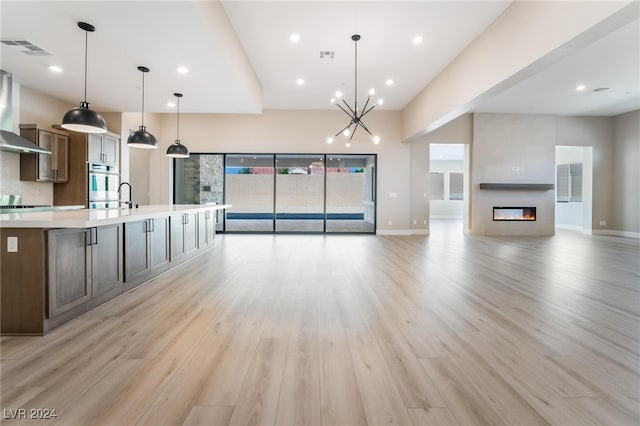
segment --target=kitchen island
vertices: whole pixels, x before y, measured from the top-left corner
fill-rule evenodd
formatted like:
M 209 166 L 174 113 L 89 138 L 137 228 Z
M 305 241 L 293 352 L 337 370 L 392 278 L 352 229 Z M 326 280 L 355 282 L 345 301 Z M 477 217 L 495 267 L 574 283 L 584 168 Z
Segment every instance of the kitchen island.
M 5 335 L 18 334 L 43 335 L 49 330 L 139 285 L 212 247 L 214 243 L 217 212 L 231 205 L 153 205 L 136 208 L 64 210 L 0 214 L 0 233 L 2 241 L 0 283 L 1 334 Z

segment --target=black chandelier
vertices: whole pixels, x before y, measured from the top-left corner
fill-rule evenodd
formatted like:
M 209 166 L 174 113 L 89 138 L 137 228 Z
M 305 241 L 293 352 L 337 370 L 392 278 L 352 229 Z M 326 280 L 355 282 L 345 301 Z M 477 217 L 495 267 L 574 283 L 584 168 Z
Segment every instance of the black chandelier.
M 378 105 L 382 105 L 383 101 L 379 99 L 369 107 L 369 105 L 375 93 L 375 89 L 370 89 L 366 102 L 361 110 L 358 107 L 357 92 L 358 88 L 357 71 L 357 44 L 361 37 L 360 35 L 356 34 L 350 37 L 354 41 L 355 51 L 354 105 L 353 108 L 345 101 L 340 91 L 336 92 L 336 96 L 331 99 L 331 103 L 336 105 L 346 114 L 351 118 L 348 125 L 331 137 L 326 140 L 328 144 L 333 143 L 335 137 L 341 134 L 348 138 L 346 144 L 347 148 L 351 146 L 351 141 L 358 127 L 364 129 L 368 134 L 372 136 L 372 142 L 377 145 L 380 141 L 380 137 L 372 134 L 361 119 Z M 341 100 L 344 105 L 339 104 Z
M 180 111 L 179 107 L 180 103 L 180 99 L 184 95 L 180 93 L 174 93 L 174 95 L 177 99 L 177 108 L 176 121 L 177 119 L 176 134 L 177 134 L 175 142 L 169 146 L 166 152 L 166 157 L 179 158 L 188 158 L 190 155 L 189 151 L 187 147 L 181 143 L 179 136 L 179 119 Z

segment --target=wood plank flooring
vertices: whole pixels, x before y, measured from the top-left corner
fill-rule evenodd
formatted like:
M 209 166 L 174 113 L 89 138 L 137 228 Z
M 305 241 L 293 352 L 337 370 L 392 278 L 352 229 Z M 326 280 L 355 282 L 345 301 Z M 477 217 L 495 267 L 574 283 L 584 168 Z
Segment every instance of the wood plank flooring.
M 218 235 L 215 248 L 191 261 L 41 337 L 3 337 L 0 341 L 0 404 L 3 424 L 113 425 L 640 425 L 640 240 L 586 235 L 564 230 L 553 237 L 496 238 L 465 236 L 459 230 L 433 224 L 431 236 Z M 28 419 L 31 409 L 54 409 L 57 417 L 51 420 Z M 26 409 L 26 419 L 13 418 L 18 409 Z

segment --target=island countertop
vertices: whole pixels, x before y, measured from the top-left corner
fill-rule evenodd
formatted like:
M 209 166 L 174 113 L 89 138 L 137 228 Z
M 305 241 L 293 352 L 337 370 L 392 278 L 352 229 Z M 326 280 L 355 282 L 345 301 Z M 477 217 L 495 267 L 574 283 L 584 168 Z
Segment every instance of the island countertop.
M 205 204 L 183 205 L 161 204 L 163 205 L 147 205 L 136 208 L 88 209 L 8 213 L 0 214 L 0 228 L 85 228 L 148 219 L 178 213 L 203 210 L 221 210 L 231 207 L 231 205 Z

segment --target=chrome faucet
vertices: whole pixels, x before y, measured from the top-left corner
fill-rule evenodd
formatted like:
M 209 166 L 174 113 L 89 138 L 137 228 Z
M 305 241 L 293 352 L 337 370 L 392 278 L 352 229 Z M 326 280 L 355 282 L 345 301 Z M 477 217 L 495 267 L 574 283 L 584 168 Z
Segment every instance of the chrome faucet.
M 120 204 L 125 203 L 127 204 L 129 209 L 131 209 L 133 207 L 132 198 L 132 188 L 129 182 L 123 181 L 125 182 L 121 182 L 118 188 L 118 192 L 120 195 L 121 189 L 121 188 L 123 185 L 127 185 L 129 188 L 129 201 L 119 201 Z

